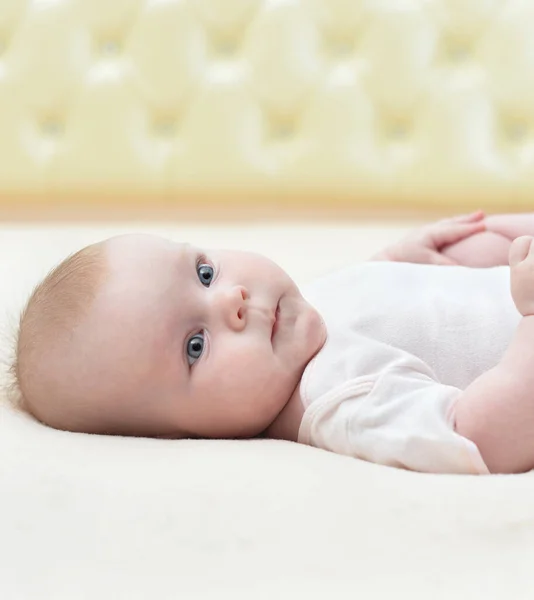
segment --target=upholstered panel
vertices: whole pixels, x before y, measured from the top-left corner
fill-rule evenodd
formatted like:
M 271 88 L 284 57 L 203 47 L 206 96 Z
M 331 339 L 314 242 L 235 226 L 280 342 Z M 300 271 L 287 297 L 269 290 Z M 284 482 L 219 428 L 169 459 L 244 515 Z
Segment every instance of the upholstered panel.
M 279 201 L 295 203 L 341 201 L 346 203 L 424 205 L 429 203 L 476 204 L 506 208 L 529 206 L 534 183 L 534 2 L 522 0 L 4 0 L 0 1 L 0 189 L 2 198 L 88 192 L 93 201 L 139 195 L 149 200 L 170 195 L 175 202 L 185 202 L 193 197 L 254 202 L 275 193 Z

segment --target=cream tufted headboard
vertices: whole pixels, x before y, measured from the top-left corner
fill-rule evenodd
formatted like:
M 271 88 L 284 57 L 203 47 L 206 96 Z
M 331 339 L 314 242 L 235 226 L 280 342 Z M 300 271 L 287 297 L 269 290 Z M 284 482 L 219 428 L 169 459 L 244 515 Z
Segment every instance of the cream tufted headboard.
M 534 2 L 526 0 L 0 0 L 0 206 L 53 202 L 111 203 L 263 203 L 298 206 L 425 207 L 515 209 L 531 207 L 534 188 Z

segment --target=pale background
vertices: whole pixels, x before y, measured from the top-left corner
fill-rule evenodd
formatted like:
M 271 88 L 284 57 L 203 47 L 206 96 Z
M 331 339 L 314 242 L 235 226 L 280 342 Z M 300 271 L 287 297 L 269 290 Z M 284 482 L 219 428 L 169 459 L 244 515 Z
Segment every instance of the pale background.
M 0 17 L 0 206 L 15 213 L 32 206 L 99 207 L 104 214 L 113 206 L 128 210 L 134 204 L 148 208 L 164 205 L 198 209 L 206 204 L 225 212 L 230 206 L 296 208 L 302 214 L 314 207 L 352 213 L 356 209 L 448 211 L 471 207 L 498 210 L 529 208 L 534 187 L 534 3 L 526 0 L 116 0 L 1 0 Z

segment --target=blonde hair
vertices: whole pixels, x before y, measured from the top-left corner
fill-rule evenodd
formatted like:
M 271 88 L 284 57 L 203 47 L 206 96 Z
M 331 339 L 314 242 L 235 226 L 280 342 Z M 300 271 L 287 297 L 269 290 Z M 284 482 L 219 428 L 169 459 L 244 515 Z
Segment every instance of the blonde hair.
M 93 244 L 68 257 L 52 270 L 33 290 L 19 318 L 13 345 L 13 355 L 9 370 L 8 396 L 12 404 L 36 417 L 44 422 L 42 407 L 49 399 L 49 383 L 42 374 L 47 369 L 39 368 L 46 360 L 50 353 L 52 345 L 67 347 L 72 331 L 88 311 L 102 283 L 106 272 L 103 244 Z

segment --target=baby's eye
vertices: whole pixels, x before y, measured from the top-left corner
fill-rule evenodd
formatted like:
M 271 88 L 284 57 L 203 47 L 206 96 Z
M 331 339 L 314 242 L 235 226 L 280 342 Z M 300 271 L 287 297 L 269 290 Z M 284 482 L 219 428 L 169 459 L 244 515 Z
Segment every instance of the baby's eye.
M 205 287 L 209 287 L 213 279 L 214 273 L 214 269 L 209 264 L 203 263 L 197 264 L 197 273 L 200 281 Z
M 190 366 L 194 364 L 201 355 L 203 351 L 204 345 L 204 338 L 203 334 L 199 333 L 194 335 L 188 340 L 186 354 L 187 352 L 187 359 Z

